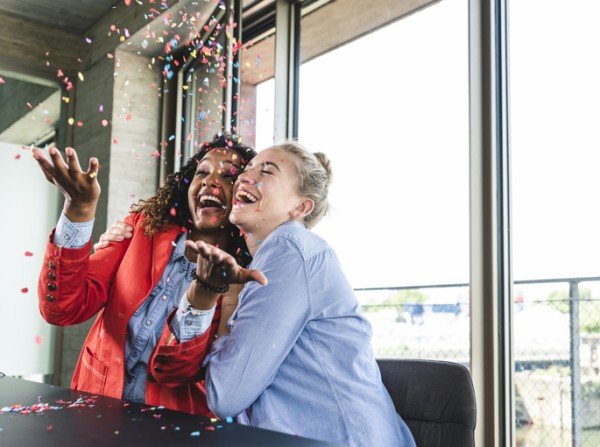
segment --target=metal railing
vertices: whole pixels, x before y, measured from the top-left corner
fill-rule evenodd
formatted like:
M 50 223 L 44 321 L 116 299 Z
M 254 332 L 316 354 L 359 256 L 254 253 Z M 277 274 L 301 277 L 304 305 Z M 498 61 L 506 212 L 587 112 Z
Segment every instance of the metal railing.
M 524 441 L 518 444 L 524 446 L 543 445 L 584 447 L 600 441 L 600 404 L 600 365 L 598 353 L 600 345 L 600 299 L 591 297 L 582 298 L 582 283 L 597 283 L 597 296 L 600 296 L 600 277 L 576 277 L 514 281 L 513 288 L 545 286 L 548 290 L 554 283 L 565 297 L 550 299 L 548 295 L 527 299 L 516 293 L 514 316 L 523 317 L 523 323 L 514 323 L 515 343 L 514 347 L 515 371 L 520 374 L 517 393 L 523 401 L 518 408 L 516 426 L 523 427 L 528 424 L 535 424 L 537 429 L 545 424 L 549 427 L 542 436 L 555 436 L 540 444 Z M 375 353 L 379 357 L 402 357 L 442 359 L 455 361 L 469 366 L 470 343 L 469 334 L 470 329 L 468 283 L 355 289 L 367 317 L 372 321 Z M 417 291 L 424 295 L 445 290 L 446 299 L 440 300 L 431 298 L 413 301 L 394 302 L 388 298 L 399 292 Z M 568 367 L 568 376 L 557 379 L 559 391 L 568 380 L 568 393 L 555 391 L 561 395 L 553 398 L 545 387 L 546 373 L 557 371 L 564 372 Z M 598 327 L 592 332 L 582 332 L 581 318 L 595 317 L 584 312 L 598 314 Z M 531 309 L 538 311 L 542 321 L 526 320 L 524 316 Z M 598 404 L 596 414 L 589 415 L 590 399 Z M 535 338 L 537 328 L 545 324 L 548 332 Z M 533 410 L 536 401 L 545 400 L 546 405 L 536 404 L 540 408 Z M 450 291 L 455 291 L 456 299 L 448 299 Z M 586 390 L 582 387 L 582 370 L 584 371 Z M 552 319 L 561 322 L 554 329 Z M 534 342 L 547 343 L 536 347 Z M 537 391 L 526 388 L 538 386 Z M 558 415 L 550 417 L 550 410 Z M 585 306 L 582 315 L 582 302 Z M 582 354 L 582 342 L 585 349 Z

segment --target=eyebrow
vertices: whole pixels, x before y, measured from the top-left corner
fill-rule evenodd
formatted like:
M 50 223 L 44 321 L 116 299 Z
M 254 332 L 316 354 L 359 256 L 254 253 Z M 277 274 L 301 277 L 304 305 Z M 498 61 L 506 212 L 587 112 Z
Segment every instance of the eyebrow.
M 272 166 L 278 170 L 280 173 L 281 171 L 281 170 L 278 165 L 272 162 L 266 161 L 265 161 L 261 163 L 263 166 Z
M 227 164 L 231 165 L 237 169 L 240 169 L 240 166 L 233 161 L 231 160 L 224 160 L 219 164 L 223 165 Z M 210 157 L 204 157 L 198 161 L 197 166 L 199 166 L 202 162 L 206 161 L 213 162 L 214 160 Z

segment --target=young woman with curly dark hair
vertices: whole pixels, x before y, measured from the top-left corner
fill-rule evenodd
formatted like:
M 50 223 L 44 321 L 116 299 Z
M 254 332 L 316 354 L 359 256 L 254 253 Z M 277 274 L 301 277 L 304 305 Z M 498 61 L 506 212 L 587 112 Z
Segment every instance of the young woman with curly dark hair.
M 199 414 L 212 415 L 207 407 L 204 384 L 193 362 L 207 351 L 215 337 L 226 327 L 223 323 L 235 306 L 241 286 L 210 290 L 219 296 L 216 306 L 208 309 L 192 307 L 188 298 L 196 287 L 212 287 L 198 280 L 196 269 L 197 254 L 186 247 L 185 241 L 203 241 L 220 247 L 234 257 L 240 264 L 247 265 L 251 258 L 241 233 L 228 219 L 232 205 L 233 185 L 238 174 L 256 153 L 232 134 L 219 134 L 211 141 L 203 144 L 198 151 L 177 173 L 170 175 L 154 196 L 133 205 L 122 226 L 132 234 L 118 242 L 103 242 L 103 248 L 90 255 L 93 221 L 100 192 L 97 176 L 99 164 L 97 159 L 91 158 L 87 171 L 81 169 L 75 151 L 67 147 L 65 162 L 56 148 L 49 148 L 49 160 L 36 148 L 33 153 L 47 179 L 57 186 L 65 198 L 63 212 L 48 242 L 38 289 L 40 311 L 48 323 L 64 326 L 81 323 L 98 314 L 82 349 L 70 386 L 77 390 Z

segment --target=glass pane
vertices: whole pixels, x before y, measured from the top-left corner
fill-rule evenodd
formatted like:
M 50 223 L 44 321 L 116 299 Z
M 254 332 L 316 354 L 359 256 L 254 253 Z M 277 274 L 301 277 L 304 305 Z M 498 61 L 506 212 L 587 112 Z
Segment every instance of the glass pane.
M 274 126 L 274 76 L 275 32 L 256 42 L 251 41 L 245 44 L 242 54 L 241 81 L 242 79 L 240 109 L 239 132 L 245 143 L 259 150 L 263 149 L 273 144 Z
M 598 359 L 598 341 L 600 337 L 600 282 L 596 250 L 600 247 L 597 173 L 599 162 L 597 123 L 600 119 L 600 65 L 596 56 L 600 48 L 600 3 L 590 0 L 578 1 L 576 8 L 557 0 L 531 0 L 511 3 L 509 21 L 510 43 L 513 259 L 516 296 L 514 324 L 516 375 L 518 446 L 596 446 L 600 444 L 600 363 Z
M 219 23 L 213 18 L 204 26 L 210 29 L 214 29 L 208 38 L 203 42 L 199 40 L 196 50 L 192 52 L 195 61 L 184 73 L 184 81 L 183 92 L 186 110 L 185 115 L 187 119 L 185 124 L 184 143 L 186 150 L 182 160 L 187 160 L 203 142 L 211 140 L 214 135 L 222 130 L 225 117 L 225 111 L 228 106 L 225 87 L 227 74 L 226 70 L 227 58 L 227 35 L 225 25 L 226 18 L 224 16 Z
M 327 43 L 320 33 L 319 22 L 330 29 L 363 27 L 365 18 L 350 17 L 335 1 L 303 17 L 302 51 L 323 54 L 302 64 L 300 75 L 299 140 L 311 150 L 325 152 L 331 159 L 334 177 L 330 196 L 334 212 L 314 229 L 332 244 L 374 327 L 374 349 L 379 357 L 443 358 L 464 363 L 469 362 L 469 180 L 468 49 L 467 2 L 463 0 L 444 0 L 360 37 L 348 35 L 349 42 L 325 53 L 314 48 L 320 42 Z M 375 1 L 369 5 L 377 11 L 379 1 Z

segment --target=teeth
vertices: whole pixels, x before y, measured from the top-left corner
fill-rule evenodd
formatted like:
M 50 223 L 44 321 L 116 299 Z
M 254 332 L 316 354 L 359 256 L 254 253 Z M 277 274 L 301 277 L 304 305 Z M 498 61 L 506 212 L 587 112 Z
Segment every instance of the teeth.
M 239 202 L 240 201 L 247 203 L 256 203 L 258 199 L 253 195 L 243 190 L 237 191 L 236 198 Z
M 210 195 L 205 195 L 201 197 L 200 196 L 199 203 L 202 205 L 206 205 L 207 202 L 210 202 L 218 204 L 218 206 L 222 207 L 223 205 L 222 201 L 218 198 L 214 196 Z

